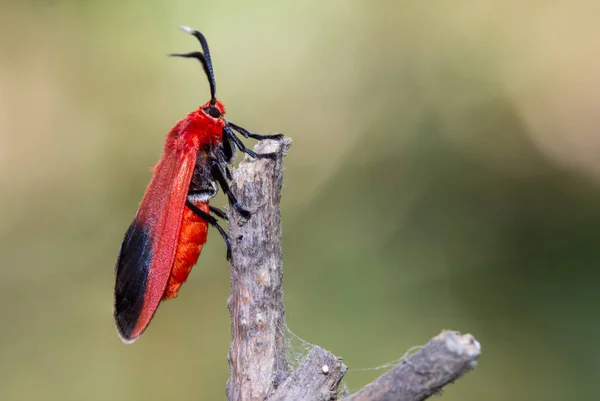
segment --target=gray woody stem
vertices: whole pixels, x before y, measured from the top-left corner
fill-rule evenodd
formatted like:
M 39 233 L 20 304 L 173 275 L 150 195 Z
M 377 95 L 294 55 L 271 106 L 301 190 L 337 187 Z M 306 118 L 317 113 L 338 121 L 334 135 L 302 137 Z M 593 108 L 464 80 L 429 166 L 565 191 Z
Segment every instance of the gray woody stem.
M 278 153 L 276 160 L 266 159 L 244 160 L 233 173 L 232 189 L 241 205 L 253 214 L 247 222 L 231 207 L 229 213 L 229 234 L 232 248 L 231 294 L 228 304 L 232 321 L 232 340 L 229 352 L 230 376 L 227 386 L 228 401 L 263 400 L 279 379 L 285 376 L 288 370 L 285 352 L 283 292 L 283 276 L 280 213 L 279 205 L 283 178 L 282 158 L 291 144 L 291 140 L 287 138 L 283 141 L 266 140 L 259 143 L 255 148 L 256 153 Z
M 440 392 L 442 387 L 452 382 L 475 367 L 480 353 L 480 345 L 471 334 L 462 335 L 456 332 L 445 331 L 431 340 L 420 350 L 356 393 L 345 399 L 347 401 L 416 401 L 423 400 Z
M 257 153 L 277 153 L 277 159 L 245 159 L 233 173 L 232 189 L 241 204 L 253 214 L 247 222 L 231 207 L 229 214 L 229 232 L 232 248 L 231 294 L 228 304 L 232 321 L 231 329 L 232 340 L 228 356 L 230 372 L 226 390 L 228 401 L 323 401 L 339 399 L 338 387 L 347 369 L 340 359 L 319 347 L 314 347 L 295 372 L 290 372 L 285 353 L 283 289 L 283 275 L 280 214 L 279 206 L 283 177 L 282 159 L 291 145 L 291 140 L 287 138 L 282 141 L 264 140 L 253 149 Z M 444 331 L 415 353 L 358 392 L 344 399 L 348 401 L 412 401 L 423 400 L 439 392 L 443 386 L 455 380 L 474 367 L 480 354 L 480 344 L 470 335 Z

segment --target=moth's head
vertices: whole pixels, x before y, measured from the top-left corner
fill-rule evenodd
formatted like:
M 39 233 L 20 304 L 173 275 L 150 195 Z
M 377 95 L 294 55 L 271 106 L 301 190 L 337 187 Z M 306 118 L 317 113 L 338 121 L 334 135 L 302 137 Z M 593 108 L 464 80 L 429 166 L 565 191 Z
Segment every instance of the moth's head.
M 222 119 L 225 114 L 225 108 L 222 102 L 218 100 L 210 100 L 200 108 L 206 115 L 214 119 Z

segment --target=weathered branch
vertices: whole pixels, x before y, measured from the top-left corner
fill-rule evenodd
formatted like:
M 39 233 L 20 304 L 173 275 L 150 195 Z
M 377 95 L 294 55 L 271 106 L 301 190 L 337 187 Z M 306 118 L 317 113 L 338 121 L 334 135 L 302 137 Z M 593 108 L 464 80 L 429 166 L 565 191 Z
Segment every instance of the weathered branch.
M 232 189 L 241 204 L 253 213 L 251 219 L 246 222 L 234 209 L 229 212 L 229 233 L 232 244 L 233 259 L 231 275 L 231 294 L 228 304 L 232 321 L 232 340 L 229 352 L 230 376 L 227 385 L 227 397 L 229 401 L 325 401 L 338 399 L 338 387 L 347 369 L 340 359 L 319 347 L 314 347 L 295 372 L 290 372 L 285 353 L 283 289 L 283 274 L 279 201 L 283 180 L 282 160 L 292 141 L 287 138 L 283 141 L 264 140 L 253 149 L 258 153 L 277 153 L 277 159 L 245 159 L 233 173 Z M 418 401 L 438 393 L 443 386 L 455 380 L 475 366 L 480 353 L 479 344 L 471 335 L 445 331 L 433 339 L 419 351 L 403 361 L 357 393 L 344 399 L 348 401 Z
M 338 386 L 347 370 L 347 368 L 338 357 L 319 347 L 314 347 L 293 374 L 288 377 L 268 399 L 270 401 L 282 401 L 315 400 L 324 401 L 336 399 Z
M 419 351 L 402 362 L 358 392 L 344 399 L 348 401 L 418 401 L 423 400 L 439 392 L 443 386 L 454 381 L 465 373 L 474 368 L 480 353 L 480 345 L 471 334 L 462 335 L 456 332 L 445 331 L 430 341 Z
M 233 172 L 232 189 L 241 204 L 253 214 L 247 222 L 232 208 L 229 213 L 229 233 L 232 244 L 231 294 L 228 304 L 232 321 L 232 340 L 229 352 L 230 376 L 227 386 L 228 401 L 263 400 L 276 383 L 287 376 L 288 369 L 285 352 L 283 295 L 283 275 L 279 202 L 283 179 L 282 159 L 291 144 L 291 140 L 287 139 L 283 141 L 266 140 L 259 143 L 255 148 L 256 153 L 278 153 L 276 160 L 266 159 L 246 160 Z

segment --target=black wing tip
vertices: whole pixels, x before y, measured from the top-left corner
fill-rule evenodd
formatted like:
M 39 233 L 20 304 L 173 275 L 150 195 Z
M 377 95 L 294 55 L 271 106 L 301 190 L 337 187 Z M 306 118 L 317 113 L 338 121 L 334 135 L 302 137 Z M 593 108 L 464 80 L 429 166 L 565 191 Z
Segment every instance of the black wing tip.
M 125 332 L 119 327 L 118 322 L 116 325 L 117 333 L 121 341 L 126 344 L 131 344 L 135 342 L 139 337 L 140 336 L 133 337 L 130 335 L 125 334 Z
M 152 256 L 152 243 L 150 235 L 143 225 L 134 219 L 125 235 L 119 254 L 115 271 L 114 317 L 118 335 L 123 342 L 127 344 L 133 343 L 141 333 L 132 336 L 143 309 L 149 266 Z
M 131 319 L 131 316 L 127 316 L 127 313 L 123 313 L 119 309 L 116 298 L 115 300 L 115 304 L 114 321 L 118 336 L 123 343 L 128 344 L 135 342 L 140 335 L 134 336 L 132 335 L 134 331 L 136 325 L 137 319 Z

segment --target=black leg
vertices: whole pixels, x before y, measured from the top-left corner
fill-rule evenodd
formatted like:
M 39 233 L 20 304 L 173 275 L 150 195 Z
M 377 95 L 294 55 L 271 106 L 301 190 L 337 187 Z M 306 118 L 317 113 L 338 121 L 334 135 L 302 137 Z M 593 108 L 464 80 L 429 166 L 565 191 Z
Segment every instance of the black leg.
M 251 150 L 247 148 L 239 138 L 234 133 L 229 126 L 224 126 L 223 133 L 228 136 L 232 140 L 239 150 L 249 155 L 254 158 L 264 158 L 275 159 L 277 155 L 276 153 L 270 153 L 258 154 Z
M 227 214 L 222 210 L 218 208 L 211 205 L 209 207 L 210 212 L 215 215 L 225 220 L 228 220 Z
M 228 198 L 233 207 L 237 210 L 240 215 L 246 219 L 248 219 L 251 217 L 251 213 L 243 208 L 238 202 L 234 195 L 231 191 L 227 182 L 217 162 L 213 161 L 211 164 L 211 173 L 213 177 L 219 184 Z
M 232 163 L 235 158 L 235 154 L 233 146 L 228 138 L 223 138 L 221 147 L 221 151 L 224 158 L 227 163 Z
M 280 134 L 270 135 L 264 135 L 254 134 L 243 128 L 233 123 L 229 122 L 228 121 L 228 125 L 235 130 L 241 134 L 246 138 L 252 138 L 258 140 L 263 140 L 267 139 L 280 140 L 284 138 L 284 135 Z
M 228 180 L 232 180 L 232 176 L 231 172 L 228 167 L 229 166 L 225 166 L 225 171 L 226 177 Z
M 226 256 L 228 261 L 232 261 L 231 260 L 232 255 L 230 242 L 229 238 L 227 234 L 224 230 L 218 223 L 214 216 L 210 215 L 211 214 L 206 213 L 198 208 L 188 200 L 186 200 L 186 206 L 191 210 L 198 216 L 206 221 L 212 226 L 218 230 L 226 244 L 227 251 Z

